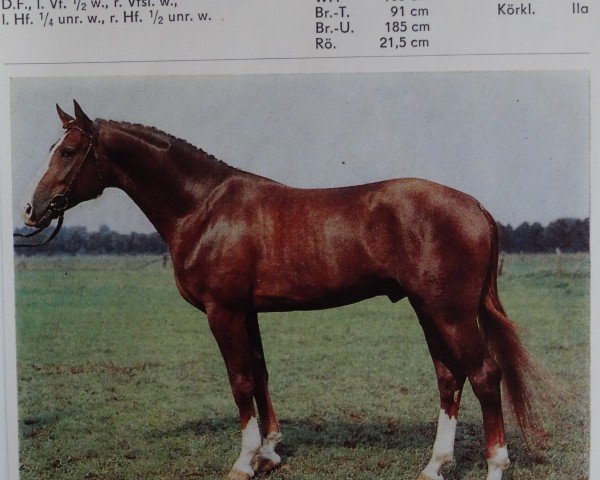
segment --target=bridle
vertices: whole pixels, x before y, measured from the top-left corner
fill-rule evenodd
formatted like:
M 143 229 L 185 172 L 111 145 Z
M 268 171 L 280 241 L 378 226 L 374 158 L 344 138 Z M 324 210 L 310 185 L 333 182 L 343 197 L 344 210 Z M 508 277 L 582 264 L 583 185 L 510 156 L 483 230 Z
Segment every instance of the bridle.
M 94 127 L 92 135 L 88 133 L 78 126 L 74 124 L 74 119 L 64 125 L 65 130 L 76 129 L 89 139 L 89 143 L 85 153 L 76 168 L 74 173 L 71 177 L 67 186 L 63 192 L 54 195 L 51 200 L 46 211 L 38 223 L 43 222 L 57 214 L 58 221 L 56 227 L 48 237 L 41 242 L 36 243 L 12 244 L 18 248 L 35 247 L 45 245 L 54 239 L 58 234 L 63 224 L 64 218 L 64 212 L 69 208 L 69 194 L 72 193 L 72 186 L 75 180 L 78 176 L 88 156 L 92 153 L 95 161 L 98 178 L 101 184 L 103 184 L 103 177 L 100 169 L 96 152 L 93 145 L 97 139 L 98 129 Z M 14 233 L 13 236 L 23 238 L 29 238 L 37 235 L 46 229 L 50 224 L 47 225 L 27 234 Z M 98 198 L 99 194 L 92 198 Z

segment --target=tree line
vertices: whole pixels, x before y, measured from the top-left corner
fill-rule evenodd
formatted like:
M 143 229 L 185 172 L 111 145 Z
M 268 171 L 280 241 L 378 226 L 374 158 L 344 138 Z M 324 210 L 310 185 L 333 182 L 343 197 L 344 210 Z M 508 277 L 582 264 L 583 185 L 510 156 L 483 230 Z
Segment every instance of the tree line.
M 530 224 L 525 222 L 514 228 L 510 225 L 505 226 L 498 223 L 501 249 L 508 253 L 536 253 L 555 252 L 558 248 L 562 252 L 589 252 L 590 225 L 589 218 L 583 220 L 571 218 L 562 218 L 552 222 L 545 227 L 538 222 Z
M 167 253 L 167 246 L 157 232 L 146 234 L 133 232 L 126 234 L 115 232 L 105 225 L 95 232 L 88 232 L 85 227 L 64 227 L 53 241 L 43 246 L 17 250 L 17 254 L 28 255 L 42 254 L 47 255 L 69 254 L 102 255 L 129 255 L 150 254 L 159 255 Z M 498 224 L 501 249 L 508 253 L 541 253 L 554 252 L 558 249 L 563 252 L 589 252 L 589 218 L 583 220 L 571 218 L 561 218 L 544 227 L 539 223 L 524 222 L 514 229 L 511 225 Z M 28 228 L 16 229 L 16 233 L 28 233 Z M 32 241 L 39 241 L 36 236 Z
M 161 255 L 168 251 L 165 243 L 157 232 L 146 234 L 134 232 L 124 234 L 113 231 L 104 224 L 98 231 L 88 232 L 86 228 L 81 226 L 71 227 L 63 227 L 55 239 L 45 245 L 31 248 L 22 248 L 16 249 L 16 253 L 29 256 L 38 254 L 47 255 L 74 255 L 78 254 L 85 255 L 129 255 L 150 254 Z M 44 236 L 41 234 L 27 241 L 27 239 L 16 239 L 21 243 L 34 243 L 39 242 L 38 238 Z M 16 229 L 16 233 L 27 233 L 27 228 Z

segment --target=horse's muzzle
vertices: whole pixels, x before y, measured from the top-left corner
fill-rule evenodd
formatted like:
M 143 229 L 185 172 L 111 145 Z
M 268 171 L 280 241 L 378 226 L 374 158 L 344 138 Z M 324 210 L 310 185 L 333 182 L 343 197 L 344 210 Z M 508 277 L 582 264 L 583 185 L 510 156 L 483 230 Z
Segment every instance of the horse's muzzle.
M 30 203 L 26 203 L 25 210 L 23 215 L 23 219 L 26 226 L 36 228 L 43 228 L 47 227 L 55 216 L 53 209 L 49 207 L 45 209 L 44 213 L 40 219 L 36 220 L 34 213 L 34 209 Z
M 33 212 L 33 208 L 31 204 L 27 203 L 25 207 L 25 210 L 23 215 L 23 219 L 26 226 L 30 227 L 34 227 L 36 222 L 35 221 L 32 217 Z

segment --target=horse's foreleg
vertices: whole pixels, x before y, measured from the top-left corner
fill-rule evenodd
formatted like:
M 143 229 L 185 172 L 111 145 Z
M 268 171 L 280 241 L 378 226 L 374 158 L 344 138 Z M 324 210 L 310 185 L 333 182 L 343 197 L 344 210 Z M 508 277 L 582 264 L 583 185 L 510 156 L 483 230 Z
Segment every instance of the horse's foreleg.
M 268 376 L 258 321 L 257 314 L 253 312 L 248 315 L 247 323 L 250 343 L 255 385 L 255 398 L 259 416 L 261 434 L 263 438 L 259 454 L 258 461 L 257 470 L 264 472 L 272 470 L 280 465 L 281 461 L 280 456 L 276 453 L 275 448 L 281 439 L 280 429 L 271 400 L 268 388 Z
M 452 461 L 454 453 L 454 446 L 458 414 L 462 392 L 466 376 L 447 348 L 443 339 L 430 320 L 425 315 L 421 314 L 419 316 L 435 368 L 440 396 L 440 410 L 438 418 L 436 437 L 431 458 L 428 464 L 419 476 L 419 480 L 443 480 L 441 473 L 442 467 Z
M 253 402 L 255 391 L 255 385 L 250 343 L 247 327 L 247 318 L 245 312 L 239 312 L 219 307 L 211 307 L 207 312 L 211 330 L 217 342 L 224 359 L 234 398 L 239 410 L 242 432 L 242 440 L 241 451 L 228 476 L 229 480 L 246 480 L 254 475 L 252 463 L 261 446 L 261 437 Z

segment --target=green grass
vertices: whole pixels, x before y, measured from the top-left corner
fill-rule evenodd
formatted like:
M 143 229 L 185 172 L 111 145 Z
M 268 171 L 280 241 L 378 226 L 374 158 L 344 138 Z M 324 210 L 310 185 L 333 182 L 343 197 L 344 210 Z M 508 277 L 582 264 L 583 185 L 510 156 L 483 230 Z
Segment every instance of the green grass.
M 203 314 L 186 304 L 176 291 L 171 270 L 144 258 L 18 258 L 16 262 L 20 449 L 21 479 L 153 479 L 222 478 L 238 454 L 240 437 L 237 413 L 227 382 L 224 366 Z M 284 434 L 279 449 L 285 464 L 271 479 L 415 479 L 430 457 L 439 405 L 435 376 L 419 324 L 406 301 L 393 305 L 382 297 L 348 307 L 325 311 L 261 315 L 261 326 L 269 369 L 271 392 Z M 588 477 L 589 423 L 589 256 L 563 255 L 559 264 L 554 256 L 506 256 L 500 284 L 501 297 L 511 317 L 525 328 L 523 339 L 564 393 L 546 416 L 550 445 L 538 455 L 528 451 L 513 422 L 508 425 L 509 450 L 513 463 L 505 479 L 584 479 Z M 455 463 L 444 473 L 447 480 L 485 478 L 480 409 L 470 389 L 465 393 L 458 430 Z

